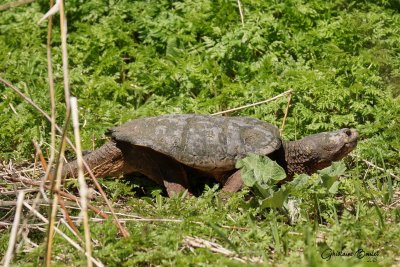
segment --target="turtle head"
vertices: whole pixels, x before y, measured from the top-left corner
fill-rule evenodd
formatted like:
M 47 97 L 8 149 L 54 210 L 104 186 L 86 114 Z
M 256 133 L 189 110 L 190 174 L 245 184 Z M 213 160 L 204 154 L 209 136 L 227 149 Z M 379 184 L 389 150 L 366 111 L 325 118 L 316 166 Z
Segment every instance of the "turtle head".
M 288 180 L 292 179 L 294 173 L 304 173 L 311 174 L 319 170 L 331 165 L 333 161 L 337 161 L 342 159 L 357 146 L 358 132 L 354 129 L 345 128 L 337 131 L 325 132 L 311 135 L 297 141 L 287 142 L 284 143 L 285 156 L 287 175 L 288 173 Z
M 315 150 L 311 152 L 315 164 L 314 169 L 317 170 L 330 166 L 333 161 L 337 161 L 342 159 L 356 147 L 358 138 L 358 132 L 354 129 L 344 128 L 338 131 L 328 132 L 324 132 L 316 134 L 306 137 L 302 140 L 305 143 L 313 143 L 309 145 Z

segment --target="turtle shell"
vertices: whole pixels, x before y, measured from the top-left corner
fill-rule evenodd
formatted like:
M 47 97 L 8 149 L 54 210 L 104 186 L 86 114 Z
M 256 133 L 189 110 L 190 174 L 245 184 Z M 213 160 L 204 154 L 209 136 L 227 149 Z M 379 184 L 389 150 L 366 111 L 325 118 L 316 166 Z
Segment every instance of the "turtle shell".
M 163 115 L 156 117 L 146 117 L 130 121 L 120 126 L 110 129 L 109 133 L 116 142 L 127 142 L 133 145 L 149 147 L 154 150 L 169 156 L 184 164 L 197 169 L 208 172 L 223 171 L 234 170 L 236 161 L 250 154 L 267 155 L 281 147 L 281 139 L 277 127 L 259 120 L 247 117 L 226 117 L 206 115 L 182 114 L 172 114 L 170 115 Z

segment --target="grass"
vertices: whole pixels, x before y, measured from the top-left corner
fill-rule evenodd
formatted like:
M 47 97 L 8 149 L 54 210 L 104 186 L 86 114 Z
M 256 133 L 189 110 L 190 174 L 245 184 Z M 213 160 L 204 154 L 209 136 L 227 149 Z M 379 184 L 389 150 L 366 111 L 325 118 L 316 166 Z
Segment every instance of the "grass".
M 90 149 L 104 142 L 104 130 L 133 118 L 168 113 L 213 113 L 269 98 L 292 88 L 294 92 L 283 136 L 291 140 L 313 133 L 344 127 L 356 127 L 362 137 L 354 156 L 344 160 L 348 170 L 338 176 L 335 190 L 327 190 L 321 183 L 323 175 L 315 174 L 293 190 L 282 208 L 262 208 L 246 189 L 226 199 L 221 197 L 216 188 L 207 189 L 200 197 L 184 199 L 180 196 L 167 198 L 160 188 L 144 183 L 140 177 L 120 180 L 106 179 L 101 181 L 131 236 L 122 239 L 111 220 L 90 222 L 93 250 L 93 256 L 108 266 L 240 266 L 244 264 L 266 266 L 394 266 L 400 265 L 400 193 L 399 188 L 400 132 L 399 37 L 400 18 L 398 1 L 280 1 L 240 1 L 244 12 L 243 25 L 236 1 L 146 1 L 66 1 L 71 94 L 78 97 L 83 148 Z M 45 156 L 49 156 L 50 125 L 29 105 L 7 87 L 0 85 L 0 159 L 2 163 L 0 170 L 0 257 L 6 252 L 14 210 L 3 201 L 14 201 L 16 196 L 6 193 L 28 188 L 26 184 L 9 182 L 15 172 L 35 180 L 39 177 L 26 162 L 33 162 L 32 138 L 39 142 Z M 0 11 L 0 77 L 9 80 L 43 108 L 49 110 L 46 52 L 45 48 L 47 28 L 35 24 L 48 9 L 46 1 L 36 1 L 30 4 Z M 24 210 L 28 230 L 18 240 L 19 247 L 13 261 L 16 266 L 43 266 L 46 247 L 46 226 Z M 62 126 L 65 113 L 61 61 L 59 20 L 55 18 L 52 47 L 56 86 L 57 123 Z M 280 125 L 286 109 L 286 98 L 240 111 L 233 114 L 254 117 Z M 54 239 L 53 266 L 84 266 L 86 258 L 57 234 Z M 187 237 L 214 242 L 234 253 L 238 259 L 205 248 L 195 248 Z M 64 187 L 77 194 L 77 181 L 71 180 Z M 103 208 L 103 202 L 95 197 L 90 203 Z M 79 209 L 69 208 L 71 215 L 79 216 Z M 365 164 L 364 159 L 380 167 L 383 171 Z M 61 230 L 76 239 L 62 224 Z M 42 205 L 40 212 L 47 214 L 47 205 Z M 35 194 L 27 193 L 27 199 L 33 199 Z M 91 212 L 89 218 L 101 218 Z M 0 0 L 0 5 L 11 2 Z

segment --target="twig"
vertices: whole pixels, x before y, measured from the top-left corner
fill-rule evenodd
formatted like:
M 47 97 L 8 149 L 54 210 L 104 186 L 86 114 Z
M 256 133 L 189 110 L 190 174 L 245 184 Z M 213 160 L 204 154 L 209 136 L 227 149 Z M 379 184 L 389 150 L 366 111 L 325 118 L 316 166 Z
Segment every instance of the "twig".
M 31 3 L 35 1 L 36 0 L 20 0 L 18 1 L 12 2 L 1 5 L 0 6 L 0 11 L 2 11 L 6 10 L 10 8 L 18 7 L 18 6 Z
M 79 235 L 79 231 L 73 222 L 66 208 L 64 200 L 60 197 L 59 199 L 58 197 L 58 202 L 62 210 L 64 216 L 69 226 L 76 235 Z
M 191 249 L 192 248 L 206 248 L 215 253 L 218 253 L 231 258 L 239 261 L 243 263 L 249 262 L 254 263 L 262 263 L 262 259 L 257 257 L 253 258 L 244 257 L 240 257 L 234 252 L 216 243 L 197 237 L 191 237 L 187 236 L 186 238 L 185 236 L 184 242 L 185 246 Z
M 69 222 L 68 224 L 64 218 L 60 218 L 60 220 L 59 221 L 67 227 L 73 235 L 77 238 L 79 242 L 83 244 L 84 242 L 83 240 L 79 234 L 79 232 L 76 232 L 72 227 L 71 229 Z
M 36 141 L 33 140 L 32 142 L 35 148 L 36 152 L 36 154 L 39 158 L 43 169 L 46 170 L 48 167 L 47 163 L 39 146 Z
M 51 266 L 51 257 L 53 240 L 54 234 L 55 220 L 57 212 L 58 201 L 59 197 L 58 192 L 60 192 L 61 184 L 61 177 L 63 162 L 61 159 L 65 156 L 64 155 L 66 144 L 66 140 L 67 130 L 69 122 L 70 116 L 70 110 L 67 110 L 66 116 L 63 129 L 61 138 L 61 142 L 57 159 L 56 164 L 56 180 L 51 180 L 50 191 L 53 195 L 53 200 L 50 214 L 49 215 L 49 222 L 47 243 L 46 258 L 46 266 L 49 267 Z
M 85 240 L 86 254 L 88 258 L 87 263 L 88 267 L 90 267 L 93 265 L 89 259 L 91 256 L 91 242 L 89 224 L 89 219 L 87 211 L 87 206 L 88 188 L 84 178 L 83 165 L 83 161 L 79 128 L 78 107 L 77 100 L 74 96 L 70 98 L 70 104 L 72 113 L 73 129 L 74 127 L 75 144 L 77 152 L 78 177 L 78 181 L 80 186 L 80 196 L 81 212 L 83 217 Z
M 54 15 L 58 12 L 59 12 L 60 8 L 59 0 L 58 2 L 57 0 L 55 5 L 52 5 L 52 3 L 51 3 L 51 7 L 46 13 L 38 22 L 37 24 L 39 25 L 40 24 L 46 19 Z M 51 2 L 53 1 L 49 1 Z
M 182 219 L 178 219 L 158 218 L 145 218 L 138 216 L 131 216 L 134 218 L 120 218 L 120 221 L 127 222 L 127 221 L 146 222 L 169 222 L 178 223 L 182 223 L 185 221 Z M 219 225 L 220 227 L 225 229 L 242 230 L 242 231 L 249 230 L 249 228 L 235 226 L 223 225 Z M 107 219 L 99 218 L 91 218 L 91 221 L 96 222 L 101 222 L 106 220 Z M 195 221 L 189 221 L 189 223 L 197 224 L 202 226 L 206 226 L 206 224 L 201 222 Z
M 244 17 L 242 7 L 240 0 L 237 0 L 239 12 L 240 14 L 242 26 L 244 26 Z
M 39 107 L 32 99 L 28 97 L 23 93 L 16 87 L 9 82 L 0 77 L 0 83 L 1 83 L 10 88 L 14 91 L 21 97 L 38 111 L 47 119 L 50 121 L 51 121 L 51 119 L 48 114 Z M 57 129 L 60 133 L 61 131 L 61 130 L 57 125 Z
M 187 236 L 184 240 L 186 246 L 190 247 L 199 248 L 207 248 L 211 250 L 213 252 L 222 254 L 229 257 L 233 257 L 236 253 L 230 250 L 225 248 L 218 244 L 198 237 L 191 237 Z
M 41 194 L 46 201 L 48 201 L 48 199 L 44 191 L 44 185 L 48 177 L 49 177 L 47 171 L 49 172 L 50 171 L 49 166 L 51 164 L 47 164 L 46 160 L 44 158 L 41 150 L 38 144 L 34 141 L 33 142 L 36 151 L 36 155 L 39 156 L 42 165 L 42 169 L 46 170 L 46 174 L 43 178 L 42 176 L 42 182 L 40 186 L 39 190 Z M 34 207 L 36 206 L 35 204 Z
M 144 218 L 137 216 L 135 217 L 137 218 L 120 218 L 120 221 L 127 222 L 127 221 L 146 222 L 169 222 L 178 223 L 182 223 L 185 221 L 182 219 L 176 219 L 158 218 Z M 106 220 L 102 218 L 101 218 L 91 218 L 90 220 L 94 222 L 102 222 Z M 76 216 L 75 218 L 77 218 Z
M 378 166 L 367 160 L 363 159 L 359 156 L 355 154 L 351 153 L 350 155 L 353 157 L 354 157 L 362 161 L 369 166 L 379 170 L 383 172 L 387 173 L 394 178 L 398 180 L 400 180 L 400 177 L 391 172 L 386 170 L 383 168 Z
M 34 228 L 41 226 L 44 226 L 48 224 L 45 223 L 30 223 L 32 224 L 28 224 L 27 227 Z M 14 224 L 5 222 L 0 221 L 0 226 L 11 226 Z
M 235 111 L 241 110 L 247 108 L 270 102 L 275 100 L 288 94 L 290 94 L 294 91 L 291 89 L 269 99 L 254 103 L 250 104 L 249 104 L 235 108 L 230 109 L 211 114 L 212 115 L 217 115 L 229 113 Z
M 292 96 L 292 92 L 291 92 L 289 93 L 288 94 L 288 100 L 284 115 L 284 116 L 280 130 L 281 135 L 284 129 L 285 125 L 285 124 L 289 109 L 291 101 Z
M 4 267 L 8 267 L 11 262 L 13 254 L 14 247 L 16 243 L 18 228 L 20 220 L 22 208 L 25 193 L 23 190 L 18 192 L 17 203 L 16 210 L 12 227 L 9 240 L 8 248 L 4 258 Z
M 64 0 L 57 0 L 57 4 L 59 5 L 61 37 L 62 60 L 63 70 L 64 89 L 66 109 L 66 116 L 64 128 L 62 134 L 62 138 L 60 148 L 60 152 L 58 155 L 56 170 L 57 172 L 56 179 L 55 183 L 52 183 L 51 189 L 60 190 L 61 182 L 61 175 L 63 162 L 59 159 L 63 158 L 66 144 L 66 138 L 67 126 L 69 121 L 70 111 L 70 95 L 69 82 L 68 63 L 67 46 L 66 42 L 67 34 L 67 23 L 65 14 L 64 9 Z M 46 266 L 51 266 L 51 255 L 52 251 L 53 235 L 55 219 L 57 211 L 58 199 L 58 194 L 56 193 L 53 197 L 53 202 L 51 211 L 50 215 L 48 237 L 46 257 Z
M 86 253 L 83 248 L 78 245 L 80 244 L 78 244 L 66 235 L 60 230 L 56 227 L 54 227 L 55 232 L 56 232 L 59 234 L 66 240 L 74 247 L 81 252 L 86 254 Z M 34 215 L 35 215 L 44 222 L 47 223 L 49 223 L 47 219 L 42 215 L 30 206 L 28 203 L 24 202 L 24 206 L 26 207 L 34 213 Z M 91 261 L 96 265 L 102 267 L 105 265 L 98 260 L 92 257 L 91 256 Z
M 2 200 L 0 200 L 0 207 L 12 206 L 16 206 L 18 202 L 13 200 L 8 201 Z M 25 202 L 32 203 L 35 201 L 33 200 L 29 201 L 27 201 Z M 47 203 L 46 201 L 42 201 L 42 203 Z
M 128 232 L 122 225 L 118 220 L 117 216 L 116 216 L 113 208 L 104 191 L 101 187 L 93 173 L 90 169 L 90 168 L 86 162 L 87 161 L 83 161 L 84 166 L 94 183 L 95 183 L 96 187 L 106 203 L 112 214 L 114 219 L 114 222 L 118 228 L 121 235 L 125 237 L 129 236 Z M 47 120 L 51 121 L 51 119 L 49 115 L 45 112 L 31 99 L 24 94 L 14 86 L 0 77 L 0 83 L 2 83 L 13 90 L 42 114 Z M 76 152 L 76 149 L 74 145 L 69 138 L 66 138 L 66 140 L 72 149 Z M 56 130 L 60 133 L 62 134 L 62 132 L 61 128 L 57 125 L 55 125 Z
M 1 192 L 2 197 L 3 196 L 8 195 L 15 195 L 15 191 L 8 191 L 4 192 L 5 191 Z M 24 189 L 25 193 L 37 192 L 38 190 L 39 189 L 32 188 L 30 189 Z M 0 199 L 0 203 L 2 203 L 7 202 L 5 201 L 2 202 Z
M 120 233 L 123 237 L 127 237 L 129 236 L 129 232 L 122 225 L 119 221 L 117 215 L 116 215 L 114 210 L 103 189 L 102 188 L 97 179 L 86 162 L 84 160 L 83 163 L 87 171 L 95 185 L 101 195 L 106 203 L 114 219 L 114 221 L 118 228 Z
M 14 114 L 18 115 L 17 111 L 16 110 L 12 104 L 13 103 L 9 103 L 9 105 Z
M 48 162 L 48 166 L 49 167 L 45 168 L 46 172 L 44 178 L 43 176 L 41 188 L 42 189 L 45 182 L 49 177 L 52 181 L 51 173 L 51 169 L 55 158 L 56 134 L 56 112 L 55 91 L 53 74 L 52 59 L 51 45 L 52 29 L 52 16 L 49 16 L 48 19 L 47 43 L 46 47 L 47 53 L 48 76 L 49 90 L 51 113 L 50 121 L 51 125 L 51 135 L 50 152 L 50 156 Z M 54 0 L 50 0 L 50 8 L 54 7 Z M 46 196 L 42 191 L 43 197 L 47 197 Z
M 40 186 L 40 182 L 25 178 L 8 177 L 4 177 L 4 179 L 11 180 L 11 181 L 24 183 L 37 186 Z M 80 202 L 79 198 L 75 196 L 65 192 L 61 191 L 55 191 L 59 194 L 64 197 L 74 201 L 76 202 Z M 106 219 L 108 219 L 109 216 L 103 212 L 99 209 L 92 205 L 88 204 L 88 208 L 89 208 L 97 214 Z M 50 188 L 50 186 L 46 185 L 44 186 L 48 191 Z
M 68 63 L 67 44 L 67 21 L 64 10 L 64 0 L 57 0 L 60 9 L 59 14 L 60 12 L 60 18 L 61 38 L 62 60 L 63 66 L 64 88 L 64 89 L 66 108 L 67 112 L 70 108 L 70 98 L 69 77 Z

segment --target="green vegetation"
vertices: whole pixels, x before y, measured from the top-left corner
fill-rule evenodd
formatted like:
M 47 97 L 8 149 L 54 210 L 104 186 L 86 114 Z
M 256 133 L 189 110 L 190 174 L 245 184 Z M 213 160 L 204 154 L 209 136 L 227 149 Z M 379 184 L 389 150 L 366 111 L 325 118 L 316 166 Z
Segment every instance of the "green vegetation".
M 308 134 L 348 126 L 358 129 L 362 139 L 355 152 L 358 157 L 382 167 L 384 171 L 369 167 L 360 159 L 348 157 L 345 161 L 348 170 L 343 170 L 343 163 L 335 169 L 308 177 L 298 175 L 282 208 L 266 208 L 247 196 L 247 190 L 233 195 L 227 202 L 220 199 L 215 188 L 209 188 L 199 197 L 182 200 L 179 196 L 169 199 L 150 187 L 124 181 L 103 181 L 119 212 L 151 218 L 180 218 L 183 222 L 146 222 L 130 221 L 126 224 L 131 236 L 127 238 L 117 238 L 117 229 L 109 222 L 91 224 L 95 256 L 108 266 L 236 266 L 243 266 L 240 262 L 204 248 L 191 250 L 183 245 L 185 237 L 194 236 L 215 242 L 237 253 L 240 258 L 261 257 L 264 265 L 303 266 L 387 266 L 400 264 L 400 230 L 399 181 L 388 173 L 400 174 L 400 3 L 396 0 L 357 1 L 341 0 L 241 1 L 244 12 L 244 22 L 242 26 L 237 0 L 135 1 L 68 0 L 66 4 L 68 23 L 68 48 L 71 91 L 79 99 L 82 141 L 87 150 L 104 142 L 104 129 L 137 117 L 167 113 L 211 113 L 266 99 L 292 88 L 294 92 L 283 136 L 288 139 L 298 139 Z M 0 76 L 16 85 L 44 109 L 49 110 L 46 51 L 47 26 L 35 24 L 48 9 L 48 2 L 41 1 L 0 12 Z M 0 160 L 33 161 L 32 139 L 38 140 L 47 156 L 50 131 L 50 124 L 10 89 L 0 84 Z M 287 101 L 283 98 L 275 102 L 243 110 L 234 114 L 252 116 L 280 126 Z M 57 92 L 57 123 L 62 126 L 64 115 L 59 27 L 55 25 L 53 33 L 53 59 Z M 19 251 L 14 262 L 21 266 L 42 266 L 45 248 L 44 234 L 31 228 L 29 236 L 39 247 L 30 252 Z M 54 259 L 61 266 L 84 265 L 85 258 L 56 235 Z M 330 249 L 336 252 L 354 252 L 360 248 L 367 252 L 379 252 L 379 256 L 363 257 L 332 256 L 330 260 L 322 259 L 321 253 Z M 0 230 L 0 255 L 5 254 L 9 228 Z M 153 193 L 153 197 L 137 197 L 142 188 Z M 0 0 L 0 5 L 10 1 Z

